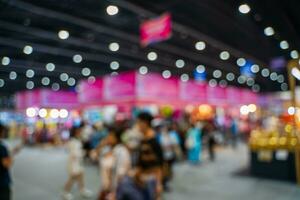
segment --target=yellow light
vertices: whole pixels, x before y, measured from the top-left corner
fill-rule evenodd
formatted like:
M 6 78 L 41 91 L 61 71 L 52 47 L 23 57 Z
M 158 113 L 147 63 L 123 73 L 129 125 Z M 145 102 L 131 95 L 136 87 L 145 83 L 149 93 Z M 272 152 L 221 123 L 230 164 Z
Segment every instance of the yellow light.
M 60 112 L 56 109 L 52 109 L 50 112 L 50 117 L 55 119 L 59 117 Z
M 248 105 L 248 108 L 249 112 L 253 112 L 252 113 L 256 111 L 257 109 L 256 105 L 255 104 L 252 104 Z
M 30 107 L 26 109 L 26 113 L 27 117 L 35 117 L 37 113 L 35 108 L 31 107 Z

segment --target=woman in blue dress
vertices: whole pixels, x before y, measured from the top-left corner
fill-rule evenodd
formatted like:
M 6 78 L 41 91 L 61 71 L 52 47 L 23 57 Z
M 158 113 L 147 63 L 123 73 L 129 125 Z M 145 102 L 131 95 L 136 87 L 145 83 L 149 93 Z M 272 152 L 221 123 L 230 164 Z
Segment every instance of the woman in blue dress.
M 200 128 L 196 127 L 197 126 L 192 125 L 192 127 L 188 130 L 186 142 L 186 147 L 188 151 L 188 160 L 193 164 L 197 164 L 200 162 L 201 154 L 201 132 Z

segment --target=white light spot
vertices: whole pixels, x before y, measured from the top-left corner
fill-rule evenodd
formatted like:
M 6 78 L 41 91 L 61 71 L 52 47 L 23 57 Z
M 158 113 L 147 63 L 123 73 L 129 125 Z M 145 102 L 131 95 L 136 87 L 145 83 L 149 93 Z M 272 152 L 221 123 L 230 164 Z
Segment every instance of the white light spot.
M 238 83 L 240 84 L 244 84 L 246 82 L 247 78 L 244 76 L 242 75 L 238 77 Z
M 38 114 L 41 118 L 45 118 L 47 115 L 47 110 L 44 108 L 43 108 L 39 110 Z
M 32 81 L 27 81 L 26 86 L 26 88 L 30 90 L 34 88 L 34 82 Z
M 222 72 L 219 70 L 214 70 L 213 75 L 214 78 L 220 78 L 222 76 Z
M 249 13 L 251 9 L 248 4 L 243 4 L 239 6 L 239 12 L 243 14 L 245 14 Z
M 109 5 L 106 9 L 107 14 L 113 16 L 111 15 L 115 15 L 118 14 L 119 10 L 117 6 L 111 5 Z
M 60 30 L 58 33 L 58 37 L 63 40 L 70 38 L 69 37 L 69 32 L 65 30 Z
M 278 75 L 277 80 L 279 83 L 283 83 L 284 81 L 285 80 L 283 75 Z
M 156 60 L 158 56 L 156 52 L 149 52 L 147 55 L 148 60 L 152 61 Z
M 113 70 L 115 70 L 119 69 L 120 66 L 118 62 L 116 61 L 112 61 L 110 64 L 110 68 Z
M 235 79 L 235 75 L 234 74 L 230 72 L 230 74 L 229 72 L 226 76 L 226 79 L 229 81 L 233 81 Z
M 91 84 L 95 83 L 96 80 L 94 76 L 90 76 L 89 78 L 88 76 L 88 83 Z
M 196 69 L 197 72 L 200 73 L 204 73 L 205 71 L 205 66 L 203 65 L 198 65 Z
M 10 63 L 10 58 L 5 56 L 2 58 L 2 65 L 9 65 Z
M 109 45 L 109 50 L 115 52 L 119 50 L 119 44 L 115 42 L 111 43 Z
M 272 72 L 270 75 L 270 79 L 273 81 L 276 81 L 278 76 L 277 77 L 277 73 L 276 72 Z
M 110 75 L 113 76 L 117 76 L 119 73 L 115 71 L 113 73 L 112 71 Z
M 244 105 L 240 107 L 240 113 L 243 115 L 245 115 L 249 114 L 249 109 L 247 105 Z
M 205 42 L 201 41 L 199 41 L 195 44 L 195 48 L 200 51 L 205 49 L 206 47 L 206 46 Z
M 289 45 L 287 41 L 285 40 L 284 40 L 280 42 L 280 48 L 283 49 L 288 49 L 289 47 Z
M 69 75 L 67 73 L 64 73 L 60 74 L 60 80 L 63 81 L 67 81 L 69 79 Z
M 5 83 L 6 82 L 2 79 L 0 79 L 0 87 L 4 87 Z
M 275 33 L 273 28 L 271 27 L 267 27 L 264 29 L 264 34 L 267 36 L 271 36 L 275 34 L 273 33 Z
M 286 83 L 282 83 L 281 86 L 281 90 L 286 91 L 288 90 L 288 84 Z
M 268 77 L 270 74 L 270 73 L 269 69 L 266 68 L 261 71 L 261 75 L 264 77 Z
M 50 84 L 50 79 L 47 77 L 43 77 L 41 81 L 42 85 L 46 86 Z
M 248 78 L 247 80 L 247 84 L 248 86 L 252 86 L 256 83 L 255 82 L 253 78 Z
M 78 63 L 82 62 L 82 56 L 78 54 L 77 54 L 73 56 L 73 62 Z
M 28 69 L 26 72 L 26 77 L 29 78 L 33 78 L 35 74 L 35 73 L 32 69 Z
M 290 115 L 294 115 L 295 114 L 295 110 L 297 110 L 293 107 L 289 107 L 288 110 L 288 114 Z
M 164 70 L 162 73 L 163 78 L 167 79 L 171 77 L 171 72 L 168 70 Z
M 189 79 L 189 75 L 187 74 L 182 74 L 180 77 L 181 81 L 183 82 L 187 82 Z
M 28 55 L 32 53 L 33 51 L 33 50 L 32 46 L 26 45 L 23 49 L 23 53 Z
M 15 71 L 11 71 L 9 75 L 9 77 L 11 80 L 15 80 L 17 77 L 17 73 Z
M 245 65 L 246 64 L 246 60 L 244 58 L 241 58 L 237 59 L 237 65 L 241 67 Z
M 68 116 L 68 111 L 65 109 L 61 109 L 59 112 L 59 117 L 62 118 L 67 118 Z
M 209 86 L 212 87 L 216 87 L 217 85 L 217 81 L 215 79 L 211 79 L 209 82 Z
M 27 108 L 26 111 L 26 116 L 29 117 L 35 117 L 37 114 L 37 112 L 35 108 L 29 107 L 31 108 Z
M 91 72 L 90 68 L 85 67 L 85 68 L 82 69 L 81 72 L 83 76 L 88 76 L 92 73 Z
M 71 78 L 68 79 L 67 84 L 70 86 L 74 86 L 76 84 L 76 80 L 75 79 L 71 77 Z
M 50 113 L 50 117 L 54 119 L 58 118 L 60 113 L 59 110 L 55 109 L 51 109 Z
M 252 91 L 255 92 L 259 92 L 260 90 L 260 86 L 258 84 L 254 84 L 252 87 Z
M 47 63 L 46 66 L 46 70 L 51 72 L 52 71 L 56 70 L 55 69 L 55 65 L 52 63 Z
M 58 91 L 60 89 L 60 85 L 57 83 L 53 83 L 51 88 L 52 88 L 53 91 Z
M 219 56 L 220 58 L 220 59 L 224 60 L 228 60 L 230 56 L 229 52 L 227 51 L 222 51 Z
M 175 64 L 177 68 L 182 68 L 186 65 L 185 64 L 184 60 L 180 59 L 176 60 L 176 63 Z
M 258 73 L 260 69 L 259 66 L 260 65 L 254 64 L 251 66 L 251 72 L 256 73 Z
M 139 73 L 143 75 L 147 74 L 148 72 L 148 68 L 145 66 L 141 66 L 139 69 Z
M 290 54 L 291 58 L 296 59 L 300 58 L 299 57 L 298 51 L 296 50 L 294 50 L 290 52 Z
M 220 87 L 225 88 L 228 84 L 226 80 L 221 80 L 219 83 Z

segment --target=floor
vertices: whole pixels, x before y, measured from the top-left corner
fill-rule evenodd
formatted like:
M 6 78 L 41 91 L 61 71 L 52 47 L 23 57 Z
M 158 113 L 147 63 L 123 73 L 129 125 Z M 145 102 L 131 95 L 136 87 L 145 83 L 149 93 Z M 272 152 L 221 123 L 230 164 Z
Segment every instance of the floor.
M 175 171 L 176 176 L 172 183 L 172 192 L 165 194 L 164 199 L 171 200 L 207 200 L 263 200 L 267 199 L 278 200 L 300 200 L 300 187 L 290 183 L 280 182 L 260 179 L 244 176 L 237 176 L 236 172 L 246 167 L 248 162 L 247 153 L 247 147 L 242 145 L 235 150 L 230 148 L 219 150 L 217 160 L 213 163 L 205 160 L 200 166 L 192 166 L 186 163 L 177 165 Z M 63 185 L 66 179 L 66 151 L 62 148 L 57 149 L 49 148 L 24 148 L 21 152 L 15 159 L 14 167 L 12 171 L 14 184 L 13 183 L 14 200 L 60 200 Z M 86 166 L 86 177 L 87 187 L 93 191 L 96 195 L 100 186 L 98 169 L 94 166 Z M 73 192 L 76 194 L 76 199 L 80 199 L 75 188 Z

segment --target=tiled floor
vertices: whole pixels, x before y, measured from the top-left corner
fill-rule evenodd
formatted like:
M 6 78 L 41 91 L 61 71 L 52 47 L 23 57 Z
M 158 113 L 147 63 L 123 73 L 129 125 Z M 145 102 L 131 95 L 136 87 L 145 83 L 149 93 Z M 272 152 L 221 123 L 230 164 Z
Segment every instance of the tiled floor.
M 300 187 L 293 184 L 259 179 L 248 177 L 235 176 L 235 172 L 247 166 L 247 148 L 241 145 L 237 150 L 225 149 L 219 151 L 216 162 L 212 163 L 208 161 L 203 162 L 200 166 L 191 166 L 188 164 L 180 164 L 176 166 L 176 176 L 172 183 L 172 192 L 165 195 L 165 199 L 170 200 L 238 200 L 264 200 L 268 199 L 275 200 L 300 200 Z M 14 200 L 57 200 L 62 198 L 60 197 L 63 185 L 66 179 L 66 152 L 62 149 L 37 149 L 25 148 L 15 159 L 15 164 L 13 170 L 14 188 Z M 93 166 L 86 166 L 86 178 L 88 187 L 96 194 L 100 186 L 98 168 Z M 73 192 L 76 193 L 76 187 Z

